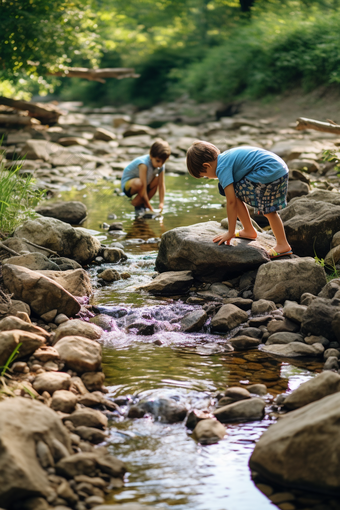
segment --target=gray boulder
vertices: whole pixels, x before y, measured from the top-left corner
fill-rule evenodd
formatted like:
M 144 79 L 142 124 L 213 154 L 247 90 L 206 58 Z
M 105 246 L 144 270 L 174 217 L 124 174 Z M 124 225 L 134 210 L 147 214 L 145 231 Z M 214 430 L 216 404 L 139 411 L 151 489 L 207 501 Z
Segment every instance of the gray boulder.
M 201 329 L 206 321 L 208 317 L 206 312 L 202 309 L 200 310 L 196 310 L 184 316 L 182 320 L 181 321 L 181 330 L 187 332 L 197 331 Z
M 294 252 L 298 255 L 302 257 L 318 255 L 318 257 L 325 257 L 329 251 L 333 235 L 340 230 L 340 205 L 313 200 L 304 197 L 292 200 L 287 208 L 281 211 L 280 215 L 283 222 L 288 240 Z
M 286 260 L 277 260 L 273 261 L 269 264 L 265 264 L 260 267 L 257 273 L 254 288 L 255 300 L 264 299 L 271 300 L 277 303 L 282 303 L 288 300 L 299 301 L 302 294 L 308 292 L 312 294 L 317 294 L 324 286 L 327 282 L 324 268 L 316 264 L 314 258 L 309 257 L 300 259 L 298 258 Z
M 336 393 L 291 412 L 275 424 L 268 428 L 257 443 L 249 462 L 250 468 L 271 482 L 277 483 L 290 487 L 310 491 L 317 491 L 329 494 L 340 494 L 340 437 L 338 433 L 340 417 L 340 393 Z
M 288 187 L 287 200 L 289 201 L 294 198 L 296 197 L 300 197 L 306 195 L 310 192 L 310 188 L 308 184 L 307 183 L 300 180 L 289 180 Z
M 324 351 L 324 347 L 320 344 L 317 343 L 312 345 L 308 345 L 301 342 L 292 342 L 287 344 L 276 344 L 266 345 L 262 347 L 262 351 L 275 355 L 285 357 L 293 357 L 291 358 L 300 357 L 312 357 L 321 356 Z
M 256 268 L 269 260 L 265 247 L 261 246 L 260 235 L 256 242 L 251 242 L 243 240 L 233 240 L 234 245 L 226 246 L 213 243 L 212 239 L 218 235 L 225 234 L 225 229 L 221 228 L 218 222 L 211 221 L 186 227 L 179 227 L 171 230 L 162 235 L 159 251 L 156 262 L 156 268 L 158 272 L 191 270 L 194 276 L 203 281 L 215 282 L 232 277 L 236 271 L 244 272 Z
M 214 419 L 205 419 L 198 422 L 193 432 L 193 436 L 199 443 L 204 444 L 212 444 L 216 443 L 225 436 L 226 432 L 225 428 L 218 420 Z
M 68 224 L 53 218 L 40 217 L 33 220 L 28 220 L 15 230 L 14 235 L 15 238 L 26 239 L 40 246 L 48 248 L 58 253 L 60 256 L 73 258 L 80 263 L 86 264 L 92 261 L 97 255 L 101 247 L 100 241 L 89 233 L 86 229 L 80 228 L 74 228 Z
M 301 305 L 294 301 L 290 301 L 288 300 L 284 302 L 283 316 L 290 320 L 298 323 L 302 323 L 303 321 L 304 315 L 307 309 L 307 306 Z
M 18 398 L 6 400 L 0 403 L 0 441 L 1 445 L 0 468 L 0 475 L 2 483 L 0 485 L 0 503 L 7 508 L 12 506 L 15 502 L 37 496 L 47 497 L 52 496 L 54 492 L 49 484 L 47 472 L 43 468 L 37 454 L 37 445 L 42 443 L 53 462 L 56 454 L 55 447 L 56 443 L 61 445 L 67 452 L 72 453 L 70 437 L 57 414 L 46 406 L 37 401 L 18 397 Z
M 298 409 L 299 408 L 321 399 L 329 395 L 340 391 L 340 375 L 336 373 L 326 371 L 303 383 L 295 390 L 285 398 L 284 407 L 290 410 Z
M 21 344 L 19 350 L 18 357 L 21 358 L 33 354 L 35 350 L 45 344 L 45 338 L 34 333 L 26 332 L 28 331 L 16 330 L 15 329 L 10 331 L 2 331 L 0 334 L 0 367 L 4 366 L 10 356 L 18 345 Z
M 25 267 L 32 270 L 45 270 L 60 271 L 59 266 L 55 263 L 47 258 L 46 256 L 41 253 L 37 252 L 25 254 L 18 256 L 14 256 L 10 258 L 3 261 L 3 263 L 7 263 L 20 266 Z
M 68 201 L 66 202 L 56 202 L 52 204 L 45 204 L 36 208 L 36 212 L 45 217 L 51 217 L 72 225 L 78 225 L 82 223 L 85 219 L 87 215 L 87 209 L 85 205 L 81 202 L 77 201 Z
M 14 298 L 23 301 L 28 304 L 35 313 L 40 316 L 52 310 L 57 310 L 57 313 L 63 313 L 69 317 L 77 314 L 80 310 L 80 306 L 76 299 L 61 286 L 57 283 L 37 272 L 28 269 L 24 267 L 7 264 L 2 266 L 3 279 L 6 287 L 12 293 Z
M 53 271 L 47 270 L 41 271 L 40 269 L 39 273 L 43 275 L 57 283 L 61 286 L 68 292 L 74 296 L 90 296 L 92 293 L 92 287 L 90 278 L 87 272 L 82 268 L 74 269 L 62 271 Z
M 64 372 L 45 372 L 37 375 L 33 383 L 33 387 L 38 393 L 42 393 L 46 390 L 51 396 L 55 391 L 62 390 L 68 390 L 71 385 L 71 379 L 70 375 Z
M 260 420 L 264 417 L 265 402 L 261 399 L 256 397 L 246 400 L 241 400 L 231 404 L 225 406 L 218 409 L 214 411 L 214 415 L 221 423 L 249 421 Z
M 97 371 L 101 365 L 101 347 L 98 342 L 79 336 L 66 336 L 58 341 L 55 347 L 60 356 L 60 359 L 65 362 L 67 368 L 75 371 L 81 374 L 87 372 Z
M 102 328 L 94 324 L 85 322 L 79 319 L 74 319 L 74 320 L 61 323 L 55 332 L 54 343 L 58 342 L 62 338 L 68 336 L 79 336 L 87 338 L 93 340 L 98 340 L 101 336 L 103 332 Z
M 313 335 L 322 336 L 326 337 L 329 341 L 336 341 L 340 336 L 339 328 L 340 324 L 339 301 L 336 297 L 334 300 L 318 297 L 316 297 L 307 308 L 301 325 L 302 329 L 305 333 L 309 333 Z
M 153 279 L 151 283 L 150 283 L 139 288 L 155 295 L 164 295 L 179 294 L 186 293 L 191 286 L 194 280 L 193 276 L 191 271 L 170 271 L 163 274 L 160 274 Z
M 222 306 L 215 316 L 211 319 L 211 327 L 212 331 L 228 331 L 236 327 L 242 323 L 247 321 L 248 317 L 248 313 L 236 306 L 231 304 L 227 304 Z
M 279 344 L 288 344 L 292 342 L 303 342 L 304 339 L 303 336 L 297 333 L 285 332 L 278 332 L 269 336 L 268 341 L 267 339 L 266 345 Z

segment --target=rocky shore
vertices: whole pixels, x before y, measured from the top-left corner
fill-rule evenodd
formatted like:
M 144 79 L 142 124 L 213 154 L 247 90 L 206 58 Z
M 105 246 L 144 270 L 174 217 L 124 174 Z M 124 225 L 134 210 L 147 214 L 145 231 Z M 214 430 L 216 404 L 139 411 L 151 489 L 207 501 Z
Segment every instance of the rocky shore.
M 312 360 L 320 362 L 321 373 L 289 394 L 279 395 L 273 403 L 267 391 L 271 384 L 253 384 L 264 370 L 261 365 L 253 362 L 252 379 L 246 385 L 228 386 L 224 392 L 213 395 L 206 409 L 190 408 L 172 399 L 153 395 L 128 402 L 107 398 L 102 363 L 102 334 L 111 328 L 107 315 L 91 307 L 92 284 L 86 268 L 93 263 L 105 265 L 97 274 L 106 285 L 129 276 L 120 265 L 128 256 L 121 248 L 106 246 L 81 225 L 88 212 L 79 201 L 39 207 L 39 217 L 25 222 L 0 247 L 2 286 L 0 309 L 0 366 L 4 367 L 11 354 L 19 349 L 10 371 L 4 370 L 1 376 L 0 437 L 3 453 L 0 457 L 0 506 L 9 510 L 87 510 L 135 510 L 151 508 L 140 504 L 105 505 L 110 490 L 122 487 L 127 468 L 122 461 L 112 456 L 106 445 L 108 420 L 116 416 L 128 419 L 153 418 L 169 424 L 184 422 L 193 439 L 202 444 L 216 443 L 226 435 L 228 423 L 258 421 L 269 415 L 276 422 L 265 432 L 255 448 L 249 464 L 255 477 L 296 489 L 313 490 L 328 494 L 338 494 L 340 490 L 336 433 L 340 384 L 340 278 L 327 279 L 324 264 L 337 271 L 340 258 L 340 200 L 337 171 L 333 164 L 322 160 L 322 150 L 337 151 L 340 142 L 335 136 L 309 132 L 298 134 L 293 128 L 277 129 L 269 119 L 248 119 L 240 114 L 194 125 L 175 125 L 180 105 L 174 104 L 139 113 L 131 110 L 127 116 L 110 109 L 86 110 L 69 105 L 69 110 L 55 126 L 6 131 L 6 167 L 13 165 L 12 155 L 27 155 L 21 172 L 35 172 L 39 186 L 53 191 L 103 178 L 117 183 L 127 161 L 146 152 L 156 136 L 169 140 L 173 152 L 166 171 L 186 174 L 185 151 L 196 138 L 205 138 L 223 149 L 244 144 L 261 146 L 277 153 L 286 160 L 290 169 L 289 206 L 280 214 L 295 255 L 270 262 L 267 251 L 274 241 L 271 232 L 257 225 L 258 236 L 255 241 L 233 240 L 232 245 L 218 247 L 211 242 L 212 237 L 227 228 L 227 219 L 219 223 L 213 221 L 169 230 L 162 237 L 156 262 L 157 276 L 138 290 L 142 293 L 173 298 L 192 306 L 191 310 L 172 319 L 137 315 L 133 311 L 116 310 L 116 327 L 151 338 L 162 321 L 185 333 L 206 331 L 223 336 L 223 342 L 201 345 L 205 353 L 259 351 L 269 358 Z M 160 118 L 170 121 L 158 128 L 148 126 Z M 325 263 L 316 263 L 315 254 Z M 155 339 L 155 347 L 163 345 Z

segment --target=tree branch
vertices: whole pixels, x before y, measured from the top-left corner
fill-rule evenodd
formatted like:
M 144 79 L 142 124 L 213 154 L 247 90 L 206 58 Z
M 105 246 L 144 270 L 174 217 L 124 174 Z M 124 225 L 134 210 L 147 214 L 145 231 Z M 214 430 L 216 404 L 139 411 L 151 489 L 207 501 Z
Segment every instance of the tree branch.
M 55 76 L 71 77 L 82 78 L 87 79 L 91 81 L 97 81 L 105 84 L 105 78 L 114 78 L 118 79 L 129 78 L 137 78 L 140 76 L 135 73 L 133 68 L 109 68 L 99 69 L 77 68 L 67 68 L 65 70 L 48 74 Z
M 324 132 L 327 132 L 335 134 L 340 134 L 340 125 L 334 124 L 335 123 L 322 122 L 311 119 L 305 118 L 298 118 L 297 121 L 296 130 L 302 130 L 311 129 Z

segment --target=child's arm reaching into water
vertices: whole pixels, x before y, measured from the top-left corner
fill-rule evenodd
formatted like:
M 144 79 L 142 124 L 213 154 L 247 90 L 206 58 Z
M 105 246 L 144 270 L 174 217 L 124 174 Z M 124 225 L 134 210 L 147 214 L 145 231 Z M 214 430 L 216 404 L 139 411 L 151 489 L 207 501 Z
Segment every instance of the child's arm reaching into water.
M 229 184 L 224 190 L 227 201 L 226 207 L 227 211 L 228 221 L 228 230 L 225 234 L 217 236 L 212 241 L 220 245 L 224 243 L 229 244 L 231 239 L 235 236 L 235 232 L 237 217 L 237 199 L 235 193 L 233 184 Z

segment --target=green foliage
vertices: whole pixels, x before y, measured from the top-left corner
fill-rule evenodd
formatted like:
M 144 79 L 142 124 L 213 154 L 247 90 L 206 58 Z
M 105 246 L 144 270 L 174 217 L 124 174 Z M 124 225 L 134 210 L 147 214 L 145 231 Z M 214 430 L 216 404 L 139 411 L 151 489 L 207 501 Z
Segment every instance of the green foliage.
M 6 169 L 4 163 L 0 160 L 0 236 L 6 236 L 11 234 L 16 227 L 26 219 L 35 215 L 34 208 L 42 197 L 43 192 L 34 189 L 34 182 L 31 175 L 25 176 L 21 175 L 20 172 L 22 165 L 18 164 L 13 164 L 12 168 Z
M 4 377 L 7 371 L 8 371 L 11 364 L 17 356 L 22 343 L 19 343 L 15 348 L 7 360 L 4 366 L 0 366 L 1 371 L 0 376 L 0 377 Z
M 49 72 L 58 71 L 71 64 L 80 54 L 95 65 L 95 58 L 98 57 L 99 43 L 95 30 L 97 26 L 94 16 L 89 6 L 78 0 L 21 0 L 17 3 L 13 0 L 0 0 L 0 77 L 4 79 L 8 78 L 15 82 L 25 75 L 41 77 Z

